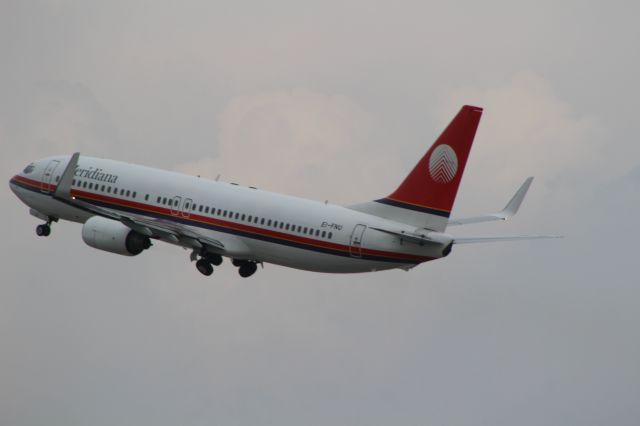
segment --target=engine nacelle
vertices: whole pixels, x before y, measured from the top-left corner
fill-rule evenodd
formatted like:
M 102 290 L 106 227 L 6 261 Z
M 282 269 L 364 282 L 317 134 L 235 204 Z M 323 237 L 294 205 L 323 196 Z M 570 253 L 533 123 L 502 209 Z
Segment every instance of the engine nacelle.
M 84 223 L 82 230 L 82 237 L 84 242 L 90 246 L 102 250 L 122 255 L 133 256 L 140 254 L 143 250 L 148 249 L 151 245 L 150 238 L 132 230 L 123 224 L 114 220 L 108 219 L 98 216 L 93 216 Z

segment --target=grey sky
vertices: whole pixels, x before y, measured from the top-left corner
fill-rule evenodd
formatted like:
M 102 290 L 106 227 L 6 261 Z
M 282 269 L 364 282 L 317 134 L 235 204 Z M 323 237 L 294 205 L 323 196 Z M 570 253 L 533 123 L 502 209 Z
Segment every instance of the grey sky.
M 0 425 L 217 424 L 337 425 L 437 424 L 462 425 L 636 425 L 640 416 L 640 324 L 637 255 L 640 170 L 637 112 L 640 108 L 639 6 L 633 2 L 317 2 L 270 2 L 48 1 L 0 1 L 0 169 L 6 181 L 33 159 L 75 151 L 199 174 L 323 200 L 352 204 L 391 192 L 464 102 L 486 107 L 454 212 L 460 216 L 499 209 L 526 176 L 537 176 L 521 213 L 510 223 L 454 229 L 459 234 L 562 232 L 565 240 L 457 247 L 451 257 L 405 271 L 343 276 L 307 273 L 269 265 L 246 281 L 226 262 L 209 278 L 202 277 L 188 261 L 188 251 L 160 244 L 132 260 L 85 247 L 77 224 L 55 224 L 51 238 L 38 240 L 33 230 L 37 222 L 4 184 L 0 189 L 4 215 L 0 295 Z

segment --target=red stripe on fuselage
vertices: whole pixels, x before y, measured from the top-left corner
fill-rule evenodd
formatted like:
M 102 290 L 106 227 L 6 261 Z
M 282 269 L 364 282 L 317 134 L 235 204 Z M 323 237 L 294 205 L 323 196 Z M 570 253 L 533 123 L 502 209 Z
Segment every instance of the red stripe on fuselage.
M 181 215 L 181 210 L 176 214 L 172 214 L 170 209 L 147 204 L 79 190 L 71 189 L 71 195 L 78 198 L 97 201 L 109 204 L 162 215 L 167 217 L 213 225 L 234 230 L 247 232 L 268 237 L 346 253 L 350 253 L 350 246 L 288 234 L 271 230 L 223 220 L 200 215 L 189 212 L 187 217 Z M 423 262 L 434 259 L 429 257 L 370 249 L 362 247 L 362 255 L 386 257 L 397 259 L 400 263 L 403 260 L 414 262 Z M 42 191 L 43 182 L 16 175 L 11 179 Z M 56 185 L 47 184 L 51 192 L 56 191 Z

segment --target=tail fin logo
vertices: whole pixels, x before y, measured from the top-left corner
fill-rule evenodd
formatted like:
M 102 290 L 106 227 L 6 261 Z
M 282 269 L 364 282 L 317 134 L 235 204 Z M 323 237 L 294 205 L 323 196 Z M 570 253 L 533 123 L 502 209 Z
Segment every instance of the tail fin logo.
M 448 144 L 441 144 L 434 149 L 429 160 L 429 174 L 434 181 L 440 183 L 449 183 L 455 178 L 458 168 L 458 160 L 455 152 Z

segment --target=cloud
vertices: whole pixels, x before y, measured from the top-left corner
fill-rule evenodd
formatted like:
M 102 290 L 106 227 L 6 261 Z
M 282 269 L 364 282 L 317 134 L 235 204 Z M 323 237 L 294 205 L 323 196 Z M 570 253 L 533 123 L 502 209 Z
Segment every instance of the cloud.
M 178 171 L 210 177 L 221 174 L 224 180 L 236 181 L 270 190 L 312 197 L 330 194 L 336 198 L 331 201 L 356 200 L 362 196 L 362 188 L 373 189 L 380 180 L 378 171 L 385 168 L 395 170 L 398 166 L 396 159 L 382 153 L 382 148 L 368 140 L 373 126 L 370 114 L 350 98 L 343 95 L 330 95 L 300 89 L 289 91 L 281 91 L 239 96 L 232 99 L 218 116 L 218 155 L 214 158 L 209 157 L 176 166 Z
M 3 273 L 0 291 L 0 418 L 1 424 L 372 424 L 636 424 L 639 416 L 636 259 L 638 192 L 637 54 L 636 5 L 534 3 L 507 7 L 501 2 L 431 4 L 427 2 L 382 5 L 371 2 L 225 4 L 197 1 L 183 4 L 127 1 L 94 4 L 68 1 L 10 2 L 0 15 L 0 52 L 4 60 L 0 80 L 0 166 L 6 179 L 33 159 L 74 150 L 198 174 L 308 197 L 348 203 L 391 192 L 465 102 L 486 107 L 455 212 L 478 213 L 501 206 L 526 175 L 538 176 L 520 214 L 512 222 L 484 225 L 483 233 L 559 232 L 568 236 L 564 240 L 458 247 L 452 256 L 411 270 L 357 275 L 315 274 L 269 265 L 245 282 L 227 261 L 209 278 L 201 277 L 188 261 L 188 252 L 162 243 L 132 260 L 85 247 L 77 224 L 57 223 L 49 240 L 38 239 L 32 231 L 36 221 L 3 184 L 0 194 L 6 218 L 0 255 Z
M 501 181 L 514 182 L 531 174 L 546 182 L 566 179 L 570 182 L 591 176 L 607 160 L 599 155 L 602 142 L 593 137 L 602 133 L 594 116 L 579 116 L 569 103 L 561 99 L 549 82 L 536 73 L 525 71 L 515 74 L 501 85 L 485 88 L 461 87 L 443 95 L 444 102 L 440 115 L 463 103 L 476 103 L 485 109 L 472 154 L 471 168 L 493 187 Z
M 79 151 L 88 155 L 103 156 L 112 156 L 120 151 L 120 146 L 115 125 L 106 109 L 98 100 L 91 90 L 81 84 L 64 81 L 46 81 L 38 83 L 19 85 L 8 89 L 8 96 L 0 101 L 0 125 L 3 130 L 0 134 L 0 142 L 3 146 L 12 147 L 12 157 L 22 162 L 53 155 Z M 7 164 L 8 167 L 16 168 L 17 164 Z

